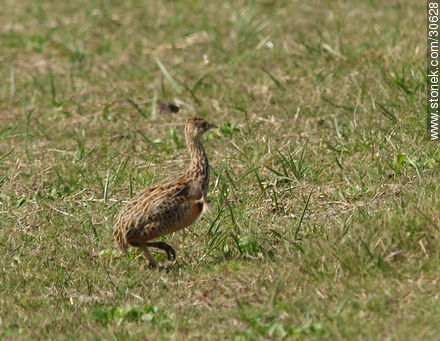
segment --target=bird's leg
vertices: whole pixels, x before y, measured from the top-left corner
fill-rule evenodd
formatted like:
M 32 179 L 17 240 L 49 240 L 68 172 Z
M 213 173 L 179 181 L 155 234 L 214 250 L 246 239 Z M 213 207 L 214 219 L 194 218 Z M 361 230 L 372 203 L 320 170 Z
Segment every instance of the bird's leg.
M 168 244 L 164 242 L 149 242 L 145 244 L 147 245 L 146 246 L 158 248 L 165 251 L 169 260 L 175 260 L 176 256 L 175 250 Z
M 156 261 L 153 258 L 147 248 L 147 246 L 143 246 L 141 247 L 145 256 L 148 260 L 149 262 L 149 266 L 153 268 L 155 268 L 157 265 Z

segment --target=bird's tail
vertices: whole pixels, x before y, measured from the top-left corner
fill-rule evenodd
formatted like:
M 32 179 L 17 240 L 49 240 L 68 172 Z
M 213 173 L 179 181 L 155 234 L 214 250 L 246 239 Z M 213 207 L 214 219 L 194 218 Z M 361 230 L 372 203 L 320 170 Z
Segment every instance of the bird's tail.
M 114 236 L 117 244 L 119 248 L 120 248 L 122 252 L 126 253 L 126 252 L 128 248 L 128 244 L 125 237 L 125 234 L 124 234 L 117 228 L 116 227 L 113 233 Z
M 206 197 L 203 197 L 203 209 L 202 213 L 205 214 L 211 212 L 211 208 L 207 200 L 206 201 Z

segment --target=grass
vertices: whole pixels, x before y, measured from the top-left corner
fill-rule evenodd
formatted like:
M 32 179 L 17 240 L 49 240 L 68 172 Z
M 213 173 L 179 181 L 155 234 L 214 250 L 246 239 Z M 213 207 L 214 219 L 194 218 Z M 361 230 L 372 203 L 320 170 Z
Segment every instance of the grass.
M 426 74 L 425 69 L 425 4 L 414 1 L 266 1 L 258 2 L 86 1 L 70 2 L 28 1 L 7 2 L 1 11 L 0 56 L 0 339 L 33 339 L 201 339 L 258 340 L 262 339 L 375 340 L 437 339 L 439 331 L 439 268 L 440 214 L 438 145 L 427 141 L 425 127 Z M 198 114 L 221 127 L 206 136 L 204 143 L 213 168 L 209 196 L 211 211 L 190 228 L 164 238 L 177 248 L 178 259 L 164 271 L 151 271 L 139 250 L 132 249 L 126 258 L 115 249 L 112 236 L 113 218 L 125 200 L 152 183 L 186 166 L 188 161 L 183 136 L 184 121 Z M 179 113 L 163 113 L 155 108 L 160 100 L 179 104 Z M 165 264 L 164 254 L 154 253 Z

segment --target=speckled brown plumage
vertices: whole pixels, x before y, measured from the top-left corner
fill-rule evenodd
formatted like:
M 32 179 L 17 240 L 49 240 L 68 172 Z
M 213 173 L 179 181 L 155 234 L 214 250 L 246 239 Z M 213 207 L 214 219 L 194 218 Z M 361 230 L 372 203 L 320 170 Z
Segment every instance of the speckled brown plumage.
M 156 266 L 155 262 L 148 250 L 149 246 L 165 250 L 169 259 L 175 258 L 175 250 L 165 242 L 150 242 L 156 238 L 180 230 L 190 225 L 198 219 L 203 211 L 209 184 L 209 163 L 200 140 L 204 133 L 215 126 L 200 118 L 192 118 L 187 121 L 185 129 L 186 140 L 191 157 L 191 164 L 188 170 L 167 179 L 142 191 L 123 207 L 116 219 L 115 224 L 114 236 L 121 250 L 126 251 L 129 246 L 138 247 L 142 249 L 151 266 Z

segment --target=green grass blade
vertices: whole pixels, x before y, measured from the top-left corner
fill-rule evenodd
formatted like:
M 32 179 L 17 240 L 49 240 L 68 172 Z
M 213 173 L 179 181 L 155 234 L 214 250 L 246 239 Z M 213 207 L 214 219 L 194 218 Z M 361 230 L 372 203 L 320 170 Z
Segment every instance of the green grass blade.
M 294 240 L 298 240 L 298 236 L 304 217 L 305 213 L 308 207 L 311 196 L 313 192 L 313 189 L 312 189 L 309 194 L 303 209 L 300 219 L 294 232 Z
M 177 93 L 181 94 L 181 87 L 178 83 L 171 75 L 166 68 L 162 63 L 159 58 L 155 55 L 154 54 L 154 58 L 159 68 L 162 72 L 163 74 L 171 84 Z

